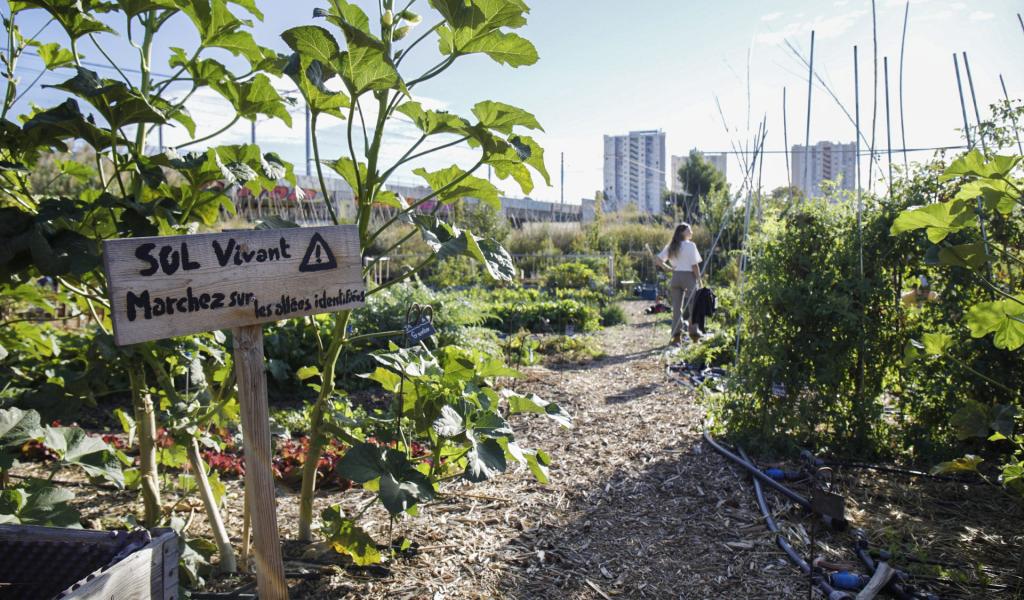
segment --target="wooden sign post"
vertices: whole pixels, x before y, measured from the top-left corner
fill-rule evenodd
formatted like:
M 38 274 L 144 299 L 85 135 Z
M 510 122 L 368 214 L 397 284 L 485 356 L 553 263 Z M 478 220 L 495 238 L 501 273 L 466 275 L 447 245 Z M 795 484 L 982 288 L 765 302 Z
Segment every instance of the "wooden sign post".
M 252 517 L 259 597 L 263 600 L 275 600 L 288 598 L 276 518 L 275 491 L 271 466 L 272 453 L 263 347 L 262 323 L 350 309 L 363 305 L 365 294 L 357 227 L 348 225 L 326 227 L 244 231 L 163 237 L 119 239 L 104 242 L 104 263 L 111 302 L 115 342 L 124 345 L 218 329 L 231 329 L 246 461 L 245 486 Z

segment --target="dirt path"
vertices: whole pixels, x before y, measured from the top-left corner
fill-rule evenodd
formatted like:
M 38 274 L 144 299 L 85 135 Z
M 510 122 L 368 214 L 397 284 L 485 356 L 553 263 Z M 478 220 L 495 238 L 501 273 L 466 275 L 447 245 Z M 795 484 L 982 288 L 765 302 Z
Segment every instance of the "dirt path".
M 686 391 L 666 379 L 660 359 L 669 333 L 665 319 L 642 315 L 642 303 L 629 303 L 630 323 L 601 332 L 607 357 L 589 364 L 530 368 L 521 387 L 558 401 L 575 415 L 575 428 L 568 433 L 535 420 L 515 423 L 529 444 L 549 450 L 554 462 L 549 486 L 536 483 L 528 471 L 518 470 L 481 485 L 445 489 L 459 500 L 426 507 L 419 517 L 405 520 L 395 531 L 420 543 L 418 555 L 392 563 L 387 575 L 361 577 L 346 571 L 303 588 L 305 598 L 610 598 L 782 598 L 806 589 L 763 528 L 749 489 L 723 459 L 699 442 L 701 410 Z M 365 526 L 381 539 L 387 539 L 385 511 L 373 509 Z M 360 497 L 350 494 L 318 499 L 318 507 L 337 500 L 347 507 L 358 506 Z M 284 501 L 281 524 L 294 522 L 294 505 Z

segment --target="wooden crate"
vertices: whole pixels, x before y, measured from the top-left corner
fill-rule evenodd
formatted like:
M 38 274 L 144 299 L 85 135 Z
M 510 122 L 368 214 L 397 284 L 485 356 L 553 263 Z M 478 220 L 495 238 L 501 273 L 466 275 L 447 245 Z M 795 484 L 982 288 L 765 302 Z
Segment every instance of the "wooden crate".
M 178 600 L 178 536 L 171 529 L 156 529 L 151 532 L 95 531 L 16 525 L 0 525 L 0 600 Z

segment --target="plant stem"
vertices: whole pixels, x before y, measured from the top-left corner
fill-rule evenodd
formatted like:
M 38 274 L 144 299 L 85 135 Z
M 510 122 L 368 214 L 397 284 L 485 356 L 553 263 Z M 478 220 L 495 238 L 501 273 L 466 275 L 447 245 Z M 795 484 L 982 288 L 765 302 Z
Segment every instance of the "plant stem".
M 220 129 L 208 135 L 198 138 L 196 138 L 176 147 L 179 149 L 186 147 L 212 139 L 227 131 L 232 127 L 240 120 L 240 116 L 236 115 L 229 123 Z
M 206 472 L 206 465 L 201 456 L 197 440 L 193 436 L 188 447 L 189 462 L 193 470 L 199 493 L 205 507 L 212 533 L 220 553 L 220 571 L 224 573 L 236 573 L 237 565 L 234 550 L 224 526 L 223 521 Z
M 322 427 L 327 405 L 335 389 L 335 372 L 336 364 L 346 340 L 346 333 L 351 311 L 343 311 L 338 315 L 330 344 L 321 368 L 321 386 L 320 393 L 310 415 L 309 447 L 304 460 L 300 499 L 299 526 L 298 537 L 300 541 L 312 542 L 312 533 L 313 503 L 316 485 L 317 469 L 324 445 Z
M 312 111 L 310 127 L 310 134 L 314 156 L 314 161 L 323 199 L 331 218 L 332 222 L 336 225 L 340 224 L 334 207 L 328 193 L 323 173 L 318 144 L 318 139 L 316 133 L 317 120 L 319 115 L 319 111 Z
M 139 470 L 144 509 L 143 523 L 148 527 L 156 527 L 161 517 L 161 504 L 155 445 L 156 425 L 154 406 L 146 385 L 144 367 L 140 362 L 131 361 L 129 367 L 129 376 L 132 393 L 134 416 L 137 426 L 140 460 Z

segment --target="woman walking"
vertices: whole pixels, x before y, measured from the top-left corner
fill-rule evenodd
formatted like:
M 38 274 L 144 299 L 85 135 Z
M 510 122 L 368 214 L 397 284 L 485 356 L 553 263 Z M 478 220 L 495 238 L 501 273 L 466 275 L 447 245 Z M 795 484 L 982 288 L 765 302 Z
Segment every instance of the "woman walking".
M 678 344 L 681 340 L 684 316 L 689 323 L 692 310 L 692 299 L 700 284 L 700 265 L 702 258 L 695 244 L 691 241 L 692 233 L 690 225 L 686 223 L 680 223 L 675 229 L 672 239 L 656 257 L 658 267 L 671 271 L 672 275 L 669 292 L 672 308 L 672 323 L 671 344 Z M 689 332 L 693 333 L 692 323 Z

